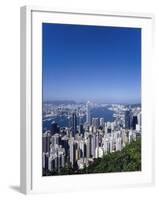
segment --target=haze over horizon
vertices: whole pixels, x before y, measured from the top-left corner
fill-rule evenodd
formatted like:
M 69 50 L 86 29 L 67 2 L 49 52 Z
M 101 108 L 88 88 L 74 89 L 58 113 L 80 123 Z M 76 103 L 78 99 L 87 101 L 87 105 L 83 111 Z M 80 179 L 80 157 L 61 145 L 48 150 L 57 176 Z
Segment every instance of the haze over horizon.
M 61 100 L 59 99 L 55 100 L 57 99 L 54 99 L 50 100 L 43 100 L 43 103 L 54 102 L 60 102 L 58 103 L 62 102 L 61 103 L 63 102 L 68 103 L 69 102 L 73 102 L 78 104 L 79 103 L 83 103 L 84 104 L 88 102 L 89 101 L 91 102 L 89 103 L 94 103 L 101 104 L 99 103 L 104 104 L 133 104 L 131 105 L 135 104 L 133 105 L 140 104 L 142 103 L 140 102 L 110 102 L 102 100 L 78 100 L 79 101 L 73 100 L 68 100 L 70 99 L 66 100 L 62 99 Z

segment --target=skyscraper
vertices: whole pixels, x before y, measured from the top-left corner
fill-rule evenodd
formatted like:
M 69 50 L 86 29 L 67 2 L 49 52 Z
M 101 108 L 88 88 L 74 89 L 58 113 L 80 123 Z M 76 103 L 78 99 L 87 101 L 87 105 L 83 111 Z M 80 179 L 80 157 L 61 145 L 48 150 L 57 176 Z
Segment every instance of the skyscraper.
M 133 116 L 132 121 L 132 127 L 134 131 L 136 128 L 136 124 L 137 126 L 138 122 L 137 116 Z
M 58 145 L 60 145 L 61 141 L 61 138 L 59 134 L 57 133 L 53 135 L 50 140 L 53 146 Z
M 141 120 L 141 112 L 139 112 L 137 116 L 138 124 L 141 128 L 142 123 L 141 125 L 142 118 Z
M 92 143 L 91 145 L 92 141 L 92 135 L 88 135 L 88 137 L 86 143 L 86 152 L 87 156 L 86 154 L 87 158 L 93 157 L 92 156 L 91 151 Z
M 75 163 L 75 145 L 73 137 L 72 139 L 70 139 L 69 144 L 69 148 L 70 156 L 69 154 L 71 166 L 73 167 Z
M 130 129 L 131 125 L 131 120 L 130 111 L 128 110 L 126 111 L 125 112 L 125 127 L 126 129 Z
M 100 118 L 100 126 L 103 127 L 104 127 L 104 118 Z
M 88 101 L 86 105 L 86 123 L 89 125 L 91 125 L 91 121 L 90 108 L 90 101 Z
M 107 154 L 107 153 L 109 150 L 109 140 L 105 135 L 102 139 L 103 146 L 105 154 Z
M 72 115 L 72 136 L 74 137 L 77 132 L 77 117 L 75 111 Z
M 92 126 L 96 128 L 100 127 L 99 126 L 99 118 L 92 118 Z
M 80 124 L 79 129 L 80 134 L 84 135 L 84 129 L 82 124 Z
M 95 150 L 97 145 L 96 142 L 97 144 L 96 137 L 96 133 L 93 133 L 92 136 L 91 149 L 91 154 L 94 159 L 95 157 Z
M 43 134 L 42 139 L 42 149 L 44 153 L 46 153 L 50 152 L 50 137 L 51 139 L 50 131 L 47 131 Z
M 51 135 L 55 135 L 53 134 L 58 133 L 58 126 L 56 122 L 54 120 L 51 124 Z

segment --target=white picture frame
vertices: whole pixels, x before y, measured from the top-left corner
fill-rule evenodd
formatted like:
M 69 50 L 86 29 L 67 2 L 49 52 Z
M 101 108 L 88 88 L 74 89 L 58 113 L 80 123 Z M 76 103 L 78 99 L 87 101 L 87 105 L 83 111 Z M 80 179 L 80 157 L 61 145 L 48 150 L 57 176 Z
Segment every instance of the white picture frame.
M 148 185 L 152 185 L 154 182 L 154 138 L 154 129 L 152 113 L 153 109 L 152 107 L 153 101 L 151 96 L 153 87 L 152 82 L 152 59 L 153 19 L 154 17 L 150 14 L 110 12 L 102 11 L 76 10 L 71 10 L 73 11 L 62 9 L 60 10 L 48 8 L 31 6 L 26 6 L 21 8 L 21 149 L 21 175 L 21 192 L 26 194 L 31 193 L 55 192 L 72 191 L 76 191 L 94 189 L 105 189 L 111 187 L 119 187 Z M 130 172 L 101 174 L 62 176 L 48 177 L 42 177 L 41 172 L 41 144 L 42 146 L 41 137 L 41 119 L 42 114 L 41 110 L 42 100 L 42 48 L 41 41 L 42 34 L 41 25 L 43 22 L 72 24 L 99 25 L 130 27 L 138 27 L 142 28 L 142 111 L 142 122 L 143 126 L 142 147 L 142 172 Z

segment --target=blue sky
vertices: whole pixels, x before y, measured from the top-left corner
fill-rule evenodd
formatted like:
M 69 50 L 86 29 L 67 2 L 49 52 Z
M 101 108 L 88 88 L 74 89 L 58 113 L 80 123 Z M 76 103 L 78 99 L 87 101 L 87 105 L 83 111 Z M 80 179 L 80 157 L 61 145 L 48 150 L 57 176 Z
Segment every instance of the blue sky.
M 128 28 L 96 26 L 71 25 L 61 24 L 49 24 L 44 23 L 42 27 L 43 31 L 43 100 L 65 100 L 86 101 L 88 100 L 111 103 L 140 103 L 141 95 L 141 29 L 137 28 Z

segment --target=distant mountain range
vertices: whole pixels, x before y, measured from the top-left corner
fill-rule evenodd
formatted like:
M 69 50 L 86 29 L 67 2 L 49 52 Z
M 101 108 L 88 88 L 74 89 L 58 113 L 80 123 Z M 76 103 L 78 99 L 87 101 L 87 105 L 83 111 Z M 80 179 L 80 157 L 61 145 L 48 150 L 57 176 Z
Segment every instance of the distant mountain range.
M 44 101 L 43 103 L 47 104 L 45 103 L 49 104 L 58 105 L 64 104 L 65 105 L 72 104 L 76 104 L 76 102 L 72 100 L 51 100 L 53 101 L 49 100 L 51 101 Z
M 59 105 L 64 104 L 62 105 L 75 104 L 82 104 L 86 103 L 86 101 L 84 102 L 77 102 L 73 100 L 49 100 L 47 101 L 43 101 L 44 104 L 48 104 Z M 120 104 L 128 106 L 131 106 L 132 108 L 135 107 L 139 107 L 137 106 L 141 107 L 141 103 L 107 103 L 110 104 Z M 103 102 L 101 103 L 105 103 L 107 102 Z

